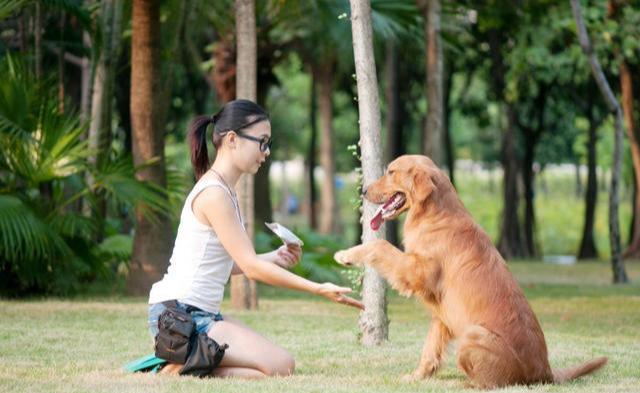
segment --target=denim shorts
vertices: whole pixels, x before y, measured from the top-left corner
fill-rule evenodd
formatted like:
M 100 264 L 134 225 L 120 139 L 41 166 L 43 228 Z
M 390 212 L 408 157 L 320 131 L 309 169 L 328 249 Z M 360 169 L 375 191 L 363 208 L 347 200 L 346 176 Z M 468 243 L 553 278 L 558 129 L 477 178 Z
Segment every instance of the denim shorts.
M 191 311 L 190 313 L 196 325 L 196 329 L 197 333 L 206 333 L 215 322 L 224 320 L 220 313 L 212 313 L 200 310 L 201 311 Z M 153 340 L 158 333 L 158 321 L 160 314 L 167 308 L 161 303 L 149 304 L 148 315 L 148 326 L 152 338 Z M 180 302 L 176 302 L 178 307 L 183 310 L 187 309 L 188 305 Z

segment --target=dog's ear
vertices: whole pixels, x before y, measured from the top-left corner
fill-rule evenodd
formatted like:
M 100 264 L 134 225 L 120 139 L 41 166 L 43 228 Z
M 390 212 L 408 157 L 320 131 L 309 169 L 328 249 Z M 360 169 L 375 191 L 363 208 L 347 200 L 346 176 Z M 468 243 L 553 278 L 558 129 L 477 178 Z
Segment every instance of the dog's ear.
M 424 201 L 437 189 L 435 184 L 430 173 L 426 170 L 422 168 L 413 168 L 411 192 L 416 202 L 420 202 Z

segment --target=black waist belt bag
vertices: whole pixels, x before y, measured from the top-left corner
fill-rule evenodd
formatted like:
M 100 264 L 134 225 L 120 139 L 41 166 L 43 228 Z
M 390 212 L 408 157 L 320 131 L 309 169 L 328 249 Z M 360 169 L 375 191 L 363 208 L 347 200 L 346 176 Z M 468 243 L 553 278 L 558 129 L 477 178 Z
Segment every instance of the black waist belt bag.
M 220 345 L 205 333 L 196 333 L 195 324 L 190 313 L 178 308 L 175 301 L 162 302 L 166 308 L 159 317 L 158 324 L 159 332 L 155 339 L 155 355 L 170 362 L 184 365 L 180 371 L 179 375 L 192 375 L 201 377 L 209 375 L 220 363 L 228 346 L 227 344 Z

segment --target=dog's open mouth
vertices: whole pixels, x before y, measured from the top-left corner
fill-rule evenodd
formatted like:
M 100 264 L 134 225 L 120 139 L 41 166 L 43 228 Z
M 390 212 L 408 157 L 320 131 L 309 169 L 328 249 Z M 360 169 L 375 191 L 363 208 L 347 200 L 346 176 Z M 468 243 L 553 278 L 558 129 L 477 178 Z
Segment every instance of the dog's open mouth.
M 394 216 L 398 209 L 402 207 L 406 201 L 406 197 L 403 193 L 397 192 L 388 200 L 378 208 L 370 222 L 370 226 L 375 232 L 379 229 L 382 224 L 384 220 L 388 219 Z

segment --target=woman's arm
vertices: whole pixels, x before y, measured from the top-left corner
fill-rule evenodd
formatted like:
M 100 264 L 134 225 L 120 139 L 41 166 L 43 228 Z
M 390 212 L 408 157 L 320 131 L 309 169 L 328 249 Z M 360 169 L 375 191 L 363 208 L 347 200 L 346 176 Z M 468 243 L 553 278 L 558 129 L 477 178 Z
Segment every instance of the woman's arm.
M 267 262 L 276 264 L 279 266 L 287 269 L 292 267 L 300 261 L 302 250 L 300 246 L 294 245 L 289 245 L 287 246 L 282 246 L 276 250 L 266 253 L 258 254 L 258 258 Z M 232 275 L 245 274 L 235 262 L 234 263 L 231 273 Z
M 261 260 L 255 252 L 253 245 L 237 216 L 232 203 L 227 194 L 222 189 L 215 187 L 209 187 L 201 192 L 195 199 L 193 203 L 193 210 L 197 217 L 203 214 L 217 235 L 221 243 L 241 270 L 248 278 L 275 286 L 303 291 L 323 296 L 340 303 L 362 308 L 362 303 L 354 299 L 349 298 L 344 294 L 351 292 L 350 288 L 340 287 L 330 283 L 319 284 L 296 275 L 275 264 Z

